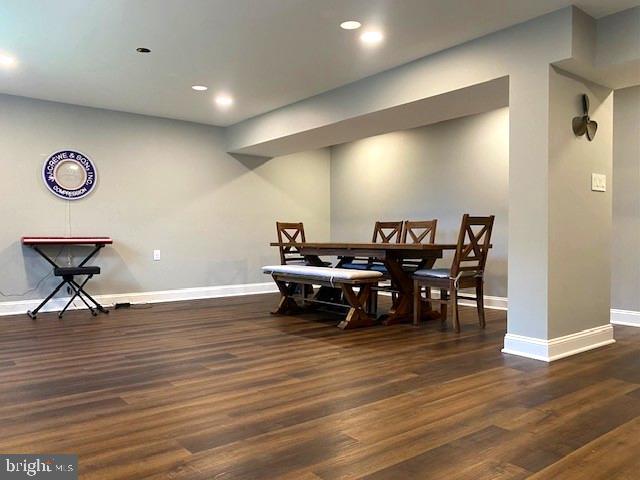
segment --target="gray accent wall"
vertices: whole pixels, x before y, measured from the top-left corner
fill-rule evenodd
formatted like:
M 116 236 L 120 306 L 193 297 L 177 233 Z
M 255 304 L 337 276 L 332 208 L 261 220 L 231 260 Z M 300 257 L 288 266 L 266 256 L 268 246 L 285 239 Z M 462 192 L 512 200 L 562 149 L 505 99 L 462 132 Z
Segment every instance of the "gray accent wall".
M 417 220 L 438 219 L 437 241 L 456 243 L 462 214 L 496 215 L 493 239 L 494 246 L 488 259 L 486 295 L 507 297 L 507 261 L 509 138 L 509 108 L 502 108 L 493 111 L 448 121 L 424 127 L 390 133 L 331 147 L 331 235 L 335 241 L 370 241 L 375 220 Z M 438 262 L 436 266 L 449 266 L 452 254 Z
M 0 162 L 2 166 L 0 214 L 4 224 L 0 232 L 0 291 L 16 295 L 0 298 L 5 301 L 40 298 L 51 289 L 54 279 L 43 279 L 51 269 L 30 250 L 19 245 L 21 235 L 112 235 L 117 243 L 102 252 L 96 263 L 103 267 L 103 275 L 93 283 L 93 292 L 109 294 L 269 281 L 259 273 L 260 265 L 277 261 L 276 251 L 267 245 L 275 236 L 274 220 L 304 221 L 309 240 L 369 240 L 375 219 L 439 219 L 438 241 L 454 241 L 462 213 L 494 213 L 497 217 L 492 251 L 488 261 L 487 295 L 507 297 L 507 254 L 509 147 L 509 108 L 501 109 L 418 128 L 385 134 L 324 149 L 268 159 L 227 155 L 222 128 L 11 96 L 0 94 Z M 570 242 L 606 228 L 610 194 L 613 202 L 611 307 L 640 312 L 640 99 L 640 86 L 616 91 L 614 96 L 613 171 L 608 194 L 591 193 L 587 185 L 591 171 L 607 173 L 609 103 L 607 90 L 552 71 L 552 124 L 551 167 L 561 175 L 551 186 L 552 194 L 569 198 L 565 212 L 552 211 L 552 238 L 569 241 L 551 254 L 564 263 L 575 251 L 577 263 L 587 252 L 572 249 Z M 68 203 L 51 195 L 42 184 L 40 169 L 47 154 L 64 147 L 74 147 L 91 156 L 99 171 L 99 186 L 88 198 Z M 607 288 L 607 261 L 597 258 L 589 281 L 573 292 L 587 297 L 567 305 L 588 304 L 584 313 L 565 312 L 564 318 L 576 318 L 580 325 L 561 324 L 552 334 L 604 323 L 606 300 L 590 306 L 588 297 L 598 297 L 592 289 Z M 594 116 L 601 124 L 596 143 L 574 138 L 567 121 L 579 107 L 576 103 L 582 91 L 591 91 Z M 572 279 L 560 277 L 556 271 L 552 306 L 561 307 Z M 560 233 L 573 224 L 562 219 L 583 215 L 582 228 Z M 607 248 L 607 237 L 589 237 L 597 251 Z M 161 249 L 162 261 L 152 261 L 152 250 Z M 598 310 L 591 323 L 583 321 L 588 312 Z M 68 259 L 66 250 L 59 257 L 64 264 Z M 571 195 L 580 195 L 581 201 L 570 201 Z M 448 265 L 449 257 L 437 265 Z M 569 206 L 580 205 L 574 213 Z M 602 220 L 590 221 L 595 214 Z
M 75 106 L 0 94 L 0 188 L 2 195 L 0 206 L 0 290 L 6 294 L 25 293 L 0 299 L 4 301 L 40 298 L 50 291 L 55 280 L 50 277 L 34 288 L 52 269 L 31 250 L 20 245 L 22 235 L 111 235 L 116 243 L 101 253 L 95 263 L 103 267 L 102 275 L 92 283 L 91 292 L 112 294 L 270 281 L 260 271 L 261 265 L 278 261 L 277 252 L 267 244 L 275 239 L 275 220 L 303 221 L 310 237 L 320 240 L 329 240 L 329 150 L 319 150 L 270 159 L 234 157 L 226 153 L 222 129 L 198 124 Z M 78 149 L 91 157 L 98 169 L 99 181 L 96 190 L 83 200 L 68 202 L 53 196 L 43 185 L 41 170 L 46 155 L 65 147 Z M 162 260 L 154 263 L 152 256 L 153 249 L 161 249 Z M 67 263 L 67 251 L 61 251 L 60 262 Z
M 613 170 L 613 238 L 612 261 L 612 308 L 624 310 L 640 311 L 640 86 L 616 91 L 614 95 Z
M 613 94 L 611 90 L 558 70 L 551 67 L 549 77 L 549 177 L 548 184 L 550 205 L 549 216 L 549 305 L 548 338 L 556 338 L 576 332 L 606 325 L 610 322 L 611 249 L 612 241 L 612 191 L 609 187 L 606 192 L 593 192 L 591 186 L 593 173 L 606 175 L 609 180 L 612 174 Z M 582 112 L 582 94 L 588 94 L 590 101 L 590 115 L 599 125 L 596 137 L 591 142 L 585 136 L 575 137 L 572 128 L 572 118 Z

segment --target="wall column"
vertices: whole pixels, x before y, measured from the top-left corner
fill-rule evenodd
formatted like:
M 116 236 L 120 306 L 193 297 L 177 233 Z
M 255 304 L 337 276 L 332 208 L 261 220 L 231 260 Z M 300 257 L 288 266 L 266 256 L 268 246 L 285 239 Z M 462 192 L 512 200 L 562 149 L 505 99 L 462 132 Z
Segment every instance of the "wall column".
M 513 74 L 510 86 L 509 294 L 509 319 L 504 351 L 549 361 L 613 342 L 613 332 L 609 322 L 610 298 L 611 196 L 610 190 L 612 159 L 612 94 L 610 90 L 549 67 Z M 581 112 L 581 96 L 588 93 L 591 101 L 591 115 L 600 124 L 596 139 L 591 143 L 584 137 L 575 138 L 571 126 L 571 119 Z M 591 173 L 605 174 L 609 182 L 608 192 L 591 192 Z

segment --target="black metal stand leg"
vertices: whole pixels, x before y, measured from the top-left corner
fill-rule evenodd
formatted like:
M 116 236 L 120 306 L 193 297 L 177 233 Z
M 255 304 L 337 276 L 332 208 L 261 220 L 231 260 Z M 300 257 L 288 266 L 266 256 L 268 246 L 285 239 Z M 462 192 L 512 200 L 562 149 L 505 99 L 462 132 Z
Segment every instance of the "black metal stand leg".
M 67 282 L 64 279 L 52 292 L 52 293 L 43 300 L 35 309 L 31 311 L 31 310 L 27 312 L 28 316 L 33 319 L 36 319 L 38 311 L 63 287 Z
M 62 318 L 65 312 L 71 304 L 78 294 L 76 289 L 73 286 L 71 287 L 74 292 L 74 293 L 69 300 L 65 306 L 58 314 L 58 318 Z
M 72 282 L 76 288 L 78 288 L 81 293 L 82 294 L 80 298 L 84 300 L 83 296 L 90 300 L 94 304 L 96 309 L 103 313 L 107 314 L 110 312 L 100 304 L 83 289 L 84 286 L 91 277 L 89 277 L 81 284 L 83 285 L 79 285 L 73 279 Z
M 90 311 L 93 316 L 98 315 L 95 311 L 87 302 L 83 297 L 81 293 L 84 286 L 93 275 L 89 275 L 83 282 L 81 285 L 78 285 L 72 277 L 66 280 L 68 282 L 74 293 L 74 294 L 63 309 L 57 316 L 61 319 L 65 312 L 71 304 L 72 304 L 76 297 L 80 298 Z
M 97 314 L 96 310 L 85 300 L 84 296 L 81 291 L 78 291 L 78 297 L 85 305 L 91 312 L 93 316 L 96 316 Z
M 97 315 L 97 311 L 108 314 L 109 312 L 84 290 L 84 286 L 93 275 L 88 275 L 86 279 L 80 283 L 76 282 L 72 275 L 58 275 L 55 276 L 62 276 L 63 280 L 40 304 L 35 310 L 26 312 L 30 318 L 35 319 L 39 310 L 55 296 L 66 283 L 72 291 L 73 289 L 73 295 L 59 314 L 60 319 L 76 298 L 80 298 L 87 308 L 91 311 L 92 315 Z M 55 269 L 65 270 L 56 264 L 55 258 L 51 258 L 39 245 L 31 244 L 31 247 L 54 268 L 55 275 Z M 106 244 L 96 243 L 92 251 L 79 263 L 78 267 L 84 267 Z M 89 302 L 94 303 L 94 308 Z

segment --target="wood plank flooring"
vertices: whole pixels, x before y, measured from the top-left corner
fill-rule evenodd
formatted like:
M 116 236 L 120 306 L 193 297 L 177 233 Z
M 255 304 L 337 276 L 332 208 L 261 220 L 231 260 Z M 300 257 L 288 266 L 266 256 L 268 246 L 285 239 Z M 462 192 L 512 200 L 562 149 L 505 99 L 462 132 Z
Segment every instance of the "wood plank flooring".
M 118 310 L 94 319 L 85 311 L 69 312 L 61 322 L 54 314 L 41 314 L 35 323 L 25 316 L 0 317 L 0 453 L 78 453 L 81 479 L 224 480 L 284 479 L 307 480 L 358 479 L 637 479 L 640 466 L 640 329 L 616 326 L 616 344 L 550 364 L 500 354 L 507 313 L 488 309 L 486 331 L 479 330 L 473 309 L 462 309 L 462 334 L 440 330 L 439 322 L 344 331 L 335 328 L 335 318 L 321 313 L 276 318 L 267 313 L 277 303 L 275 294 L 156 305 L 147 309 Z

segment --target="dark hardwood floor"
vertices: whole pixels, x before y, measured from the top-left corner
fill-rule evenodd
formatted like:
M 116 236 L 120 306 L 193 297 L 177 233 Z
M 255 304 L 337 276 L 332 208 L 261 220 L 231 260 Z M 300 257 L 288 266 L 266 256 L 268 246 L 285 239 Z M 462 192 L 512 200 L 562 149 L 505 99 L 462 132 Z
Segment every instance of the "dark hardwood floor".
M 0 453 L 78 453 L 82 479 L 293 479 L 298 480 L 339 479 L 637 479 L 640 471 L 640 329 L 616 327 L 616 344 L 550 364 L 500 354 L 506 321 L 506 312 L 487 310 L 487 330 L 479 331 L 473 309 L 463 309 L 461 334 L 440 330 L 438 321 L 417 328 L 407 325 L 340 331 L 326 314 L 313 313 L 294 317 L 273 317 L 267 313 L 278 300 L 272 295 L 153 305 L 150 309 L 119 310 L 93 319 L 86 311 L 70 313 L 60 322 L 54 314 L 42 314 L 35 323 L 25 316 L 0 317 Z

